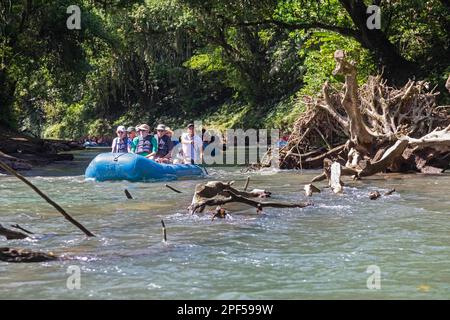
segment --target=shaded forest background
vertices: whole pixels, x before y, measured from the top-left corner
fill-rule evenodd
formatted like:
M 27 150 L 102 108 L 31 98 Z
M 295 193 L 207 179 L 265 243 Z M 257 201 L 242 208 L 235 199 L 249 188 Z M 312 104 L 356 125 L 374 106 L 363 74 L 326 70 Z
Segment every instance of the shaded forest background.
M 442 91 L 440 105 L 449 104 L 450 99 L 444 85 L 450 71 L 450 0 L 404 0 L 392 1 L 336 0 L 227 0 L 145 0 L 137 1 L 115 0 L 0 0 L 0 124 L 39 137 L 72 139 L 87 135 L 112 134 L 114 126 L 161 122 L 177 127 L 195 119 L 221 128 L 234 127 L 246 128 L 271 127 L 287 129 L 304 109 L 301 97 L 305 95 L 318 95 L 326 79 L 332 84 L 343 83 L 343 78 L 331 76 L 334 65 L 333 54 L 336 49 L 344 49 L 352 60 L 357 61 L 359 81 L 364 82 L 370 74 L 381 72 L 392 85 L 402 85 L 410 78 L 428 80 Z M 367 7 L 370 3 L 381 6 L 382 30 L 367 30 Z M 81 8 L 81 30 L 70 30 L 66 28 L 67 7 L 74 4 Z

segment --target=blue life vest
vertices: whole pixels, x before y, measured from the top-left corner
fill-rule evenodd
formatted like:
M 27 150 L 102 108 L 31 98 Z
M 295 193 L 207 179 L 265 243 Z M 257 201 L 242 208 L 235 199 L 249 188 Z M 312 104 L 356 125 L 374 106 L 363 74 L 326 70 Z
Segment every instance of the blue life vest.
M 119 137 L 116 137 L 115 140 L 115 149 L 112 151 L 115 153 L 128 153 L 128 138 L 124 138 L 122 141 Z
M 171 150 L 173 147 L 173 145 L 171 139 L 166 135 L 165 135 L 160 138 L 157 135 L 154 136 L 158 144 L 158 150 L 156 156 L 157 157 L 163 157 L 167 155 Z

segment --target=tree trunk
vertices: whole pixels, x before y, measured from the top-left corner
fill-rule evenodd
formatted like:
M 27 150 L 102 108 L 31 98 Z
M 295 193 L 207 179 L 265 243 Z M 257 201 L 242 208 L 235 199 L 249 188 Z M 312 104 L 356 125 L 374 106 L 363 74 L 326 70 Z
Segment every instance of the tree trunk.
M 11 119 L 11 106 L 13 101 L 16 84 L 15 82 L 10 82 L 7 77 L 6 70 L 0 70 L 0 124 L 10 127 L 11 125 L 10 121 Z
M 408 61 L 400 55 L 397 49 L 388 39 L 385 33 L 381 30 L 375 29 L 371 30 L 367 28 L 367 20 L 369 16 L 367 13 L 367 7 L 363 0 L 338 0 L 348 13 L 360 33 L 359 39 L 362 46 L 374 53 L 377 58 L 380 65 L 384 66 L 384 77 L 391 82 L 396 82 L 393 84 L 402 85 L 406 82 L 408 78 L 418 72 L 418 68 L 412 63 Z
M 375 138 L 364 123 L 362 114 L 360 109 L 360 105 L 358 95 L 358 88 L 356 67 L 352 64 L 346 61 L 344 51 L 339 50 L 335 52 L 334 57 L 337 63 L 335 70 L 333 71 L 333 75 L 340 74 L 345 76 L 346 89 L 344 98 L 341 103 L 348 116 L 349 122 L 349 130 L 351 141 L 357 145 L 364 146 L 367 150 L 373 142 Z

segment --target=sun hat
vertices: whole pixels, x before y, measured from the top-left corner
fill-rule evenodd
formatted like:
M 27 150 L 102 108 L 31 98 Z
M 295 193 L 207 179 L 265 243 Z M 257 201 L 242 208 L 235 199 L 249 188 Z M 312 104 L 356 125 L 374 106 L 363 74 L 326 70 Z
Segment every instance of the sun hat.
M 170 127 L 166 127 L 166 133 L 168 134 L 170 134 L 174 135 L 174 131 L 173 130 L 172 131 Z
M 131 126 L 127 128 L 127 132 L 129 133 L 135 131 L 136 131 L 135 127 Z
M 118 126 L 116 132 L 126 132 L 126 128 L 125 127 L 121 125 L 122 126 Z
M 150 131 L 150 127 L 146 124 L 142 124 L 138 126 L 137 129 L 144 131 Z
M 166 130 L 166 126 L 163 124 L 159 124 L 156 129 L 158 132 L 160 130 L 165 131 Z

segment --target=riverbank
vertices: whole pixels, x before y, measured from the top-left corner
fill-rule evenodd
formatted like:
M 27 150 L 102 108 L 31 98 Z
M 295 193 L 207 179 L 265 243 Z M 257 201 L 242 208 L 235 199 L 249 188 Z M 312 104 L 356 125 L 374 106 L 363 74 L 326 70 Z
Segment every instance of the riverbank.
M 11 167 L 16 170 L 30 170 L 35 166 L 42 166 L 47 165 L 56 161 L 62 161 L 73 160 L 73 155 L 64 152 L 75 150 L 85 149 L 82 145 L 75 141 L 54 140 L 34 138 L 8 129 L 0 126 L 0 159 Z

